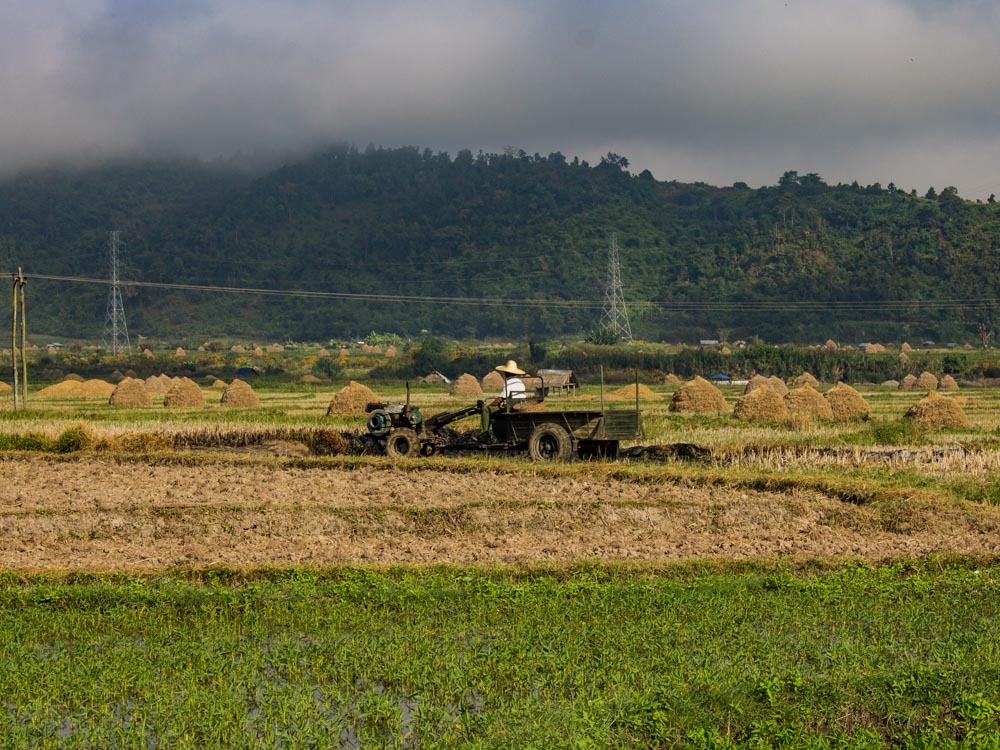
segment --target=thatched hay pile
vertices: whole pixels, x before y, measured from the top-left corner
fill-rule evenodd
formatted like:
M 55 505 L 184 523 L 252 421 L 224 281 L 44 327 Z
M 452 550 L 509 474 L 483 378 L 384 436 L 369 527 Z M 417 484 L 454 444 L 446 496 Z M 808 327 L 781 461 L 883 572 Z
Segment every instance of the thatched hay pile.
M 392 358 L 397 356 L 398 352 L 397 348 L 393 345 L 389 345 L 386 349 L 384 353 L 387 358 Z
M 901 351 L 898 358 L 900 364 L 905 366 L 909 364 L 910 360 L 907 354 Z
M 345 357 L 349 356 L 350 352 L 349 349 L 345 348 L 341 348 L 339 351 L 339 356 L 341 357 Z
M 813 388 L 819 387 L 820 383 L 810 372 L 803 372 L 802 374 L 794 379 L 793 384 L 796 387 L 800 387 L 805 385 L 809 385 Z
M 884 353 L 886 350 L 885 346 L 875 343 L 871 343 L 866 346 L 864 351 L 867 353 Z
M 823 349 L 830 351 L 836 350 L 839 348 L 837 343 L 831 339 L 828 339 L 823 345 Z
M 0 392 L 13 390 L 12 389 L 12 387 L 8 384 L 6 382 L 0 381 Z
M 935 391 L 930 391 L 926 396 L 915 404 L 906 412 L 905 417 L 923 425 L 933 428 L 967 428 L 971 426 L 961 406 L 953 399 L 942 396 Z
M 164 407 L 204 407 L 206 403 L 204 395 L 198 385 L 193 381 L 186 377 L 175 380 L 164 397 Z
M 258 346 L 259 347 L 255 347 L 252 353 L 255 356 L 262 356 L 265 352 Z
M 771 387 L 770 379 L 756 373 L 747 383 L 744 390 L 744 395 L 749 393 L 762 387 Z
M 178 347 L 175 351 L 174 356 L 177 358 L 182 358 L 186 356 L 186 352 L 184 348 L 180 347 Z
M 260 407 L 260 399 L 249 384 L 239 379 L 234 379 L 226 388 L 221 397 L 220 405 L 224 407 L 243 408 Z
M 361 416 L 365 414 L 365 407 L 368 403 L 380 401 L 376 393 L 367 387 L 354 381 L 350 381 L 349 384 L 335 394 L 329 404 L 326 414 L 328 416 Z
M 82 382 L 71 380 L 67 380 L 40 390 L 37 395 L 44 398 L 56 398 L 65 397 L 69 398 L 92 397 L 109 398 L 116 386 L 102 380 L 93 379 Z
M 116 382 L 119 382 L 125 378 L 125 374 L 120 371 L 116 369 L 109 375 L 110 379 Z
M 918 380 L 915 376 L 911 374 L 907 374 L 899 383 L 898 389 L 913 389 L 917 387 Z
M 720 390 L 710 382 L 698 376 L 692 380 L 685 383 L 675 392 L 668 408 L 670 412 L 690 414 L 705 414 L 726 412 L 730 409 Z
M 770 387 L 779 395 L 783 397 L 787 394 L 789 390 L 785 382 L 777 376 L 772 375 L 768 379 Z
M 485 391 L 500 391 L 504 385 L 504 378 L 498 371 L 490 371 L 482 380 L 482 389 Z
M 971 350 L 974 348 L 970 343 L 966 343 L 962 346 L 964 350 Z
M 226 389 L 227 385 L 223 380 L 219 379 L 215 379 L 209 387 L 216 390 L 222 389 Z
M 117 385 L 109 398 L 109 404 L 113 406 L 152 406 L 152 397 L 146 388 L 144 381 L 140 379 L 126 378 Z
M 870 407 L 863 397 L 852 387 L 844 383 L 838 383 L 835 387 L 827 391 L 823 395 L 831 407 L 834 419 L 838 420 L 863 419 L 869 419 L 871 412 Z
M 903 352 L 912 352 L 913 348 L 907 342 L 903 342 L 900 348 L 902 353 Z
M 936 390 L 938 386 L 938 381 L 937 377 L 928 371 L 923 371 L 917 380 L 917 385 L 920 389 L 931 390 Z
M 894 379 L 890 379 L 883 382 L 882 385 L 883 387 L 896 388 L 898 389 L 902 387 L 900 382 Z
M 806 384 L 788 391 L 784 399 L 790 417 L 809 420 L 814 419 L 821 419 L 832 420 L 834 416 L 831 406 L 825 398 L 810 385 Z
M 75 373 L 70 373 L 65 376 L 64 380 L 68 381 L 85 382 L 85 378 Z
M 958 390 L 959 386 L 956 380 L 950 375 L 945 374 L 940 380 L 938 386 L 939 390 Z
M 200 352 L 205 352 L 206 350 L 205 346 L 204 345 L 200 345 L 197 347 L 197 351 Z
M 231 347 L 231 352 L 236 353 L 245 353 L 246 351 L 245 347 L 241 345 L 237 344 Z
M 733 414 L 735 418 L 747 421 L 780 421 L 788 418 L 788 410 L 783 398 L 773 391 L 765 382 L 754 389 L 748 391 L 739 399 L 734 408 Z
M 483 391 L 476 377 L 468 373 L 464 373 L 457 378 L 453 382 L 449 392 L 450 396 L 474 397 L 482 395 Z
M 142 357 L 146 359 L 153 359 L 155 356 L 153 352 L 150 349 L 146 348 L 142 352 Z
M 605 395 L 606 399 L 612 401 L 625 401 L 629 400 L 634 401 L 636 396 L 636 384 L 630 384 L 622 387 L 612 392 Z M 639 384 L 638 387 L 639 398 L 643 400 L 655 400 L 660 398 L 659 394 L 643 384 Z
M 683 381 L 675 374 L 671 373 L 665 377 L 665 384 L 671 384 L 669 385 L 679 384 Z
M 269 346 L 265 349 L 269 353 L 280 353 L 285 351 L 285 347 L 283 345 L 275 343 L 275 344 Z
M 726 345 L 723 345 L 720 349 L 720 353 L 724 356 L 730 356 L 732 353 L 731 349 Z
M 331 356 L 329 351 L 325 348 L 321 348 L 317 353 L 317 358 L 326 358 Z
M 151 376 L 146 379 L 145 383 L 147 391 L 154 395 L 165 395 L 173 384 L 173 380 L 168 376 L 162 373 L 157 376 Z
M 306 374 L 299 378 L 299 382 L 309 384 L 317 384 L 324 382 L 319 377 L 313 374 Z

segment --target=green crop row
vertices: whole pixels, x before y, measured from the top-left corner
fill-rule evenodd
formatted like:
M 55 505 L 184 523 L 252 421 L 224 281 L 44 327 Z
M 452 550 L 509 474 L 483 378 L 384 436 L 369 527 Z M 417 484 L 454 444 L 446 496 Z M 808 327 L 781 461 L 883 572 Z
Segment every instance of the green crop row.
M 934 560 L 925 563 L 871 569 L 851 566 L 821 571 L 675 569 L 657 573 L 610 567 L 527 572 L 459 570 L 204 571 L 195 577 L 0 579 L 0 747 L 89 748 L 392 747 L 396 748 L 707 747 L 996 747 L 1000 723 L 1000 567 Z

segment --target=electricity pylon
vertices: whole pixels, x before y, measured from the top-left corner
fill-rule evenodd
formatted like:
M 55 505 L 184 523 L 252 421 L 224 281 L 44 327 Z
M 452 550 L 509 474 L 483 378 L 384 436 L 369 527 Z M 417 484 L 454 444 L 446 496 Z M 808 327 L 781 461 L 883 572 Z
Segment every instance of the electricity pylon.
M 608 266 L 604 305 L 602 313 L 600 328 L 608 332 L 618 340 L 629 341 L 633 339 L 622 289 L 619 254 L 616 233 L 611 233 L 610 238 L 610 245 L 608 255 Z
M 121 244 L 119 231 L 111 231 L 109 235 L 110 288 L 107 305 L 104 336 L 105 346 L 110 349 L 114 357 L 124 352 L 131 355 L 131 347 L 127 329 L 120 286 L 119 275 L 120 248 Z

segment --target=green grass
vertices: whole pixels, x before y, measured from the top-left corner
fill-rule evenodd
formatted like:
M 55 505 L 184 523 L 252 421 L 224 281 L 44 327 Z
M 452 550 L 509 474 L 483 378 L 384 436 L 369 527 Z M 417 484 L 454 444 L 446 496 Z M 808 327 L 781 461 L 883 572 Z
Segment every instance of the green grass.
M 93 578 L 5 580 L 0 585 L 0 747 L 637 747 L 996 747 L 1000 719 L 1000 568 L 932 560 L 919 565 L 790 572 L 777 569 L 678 568 L 657 573 L 609 567 L 513 572 L 458 570 L 207 571 L 161 579 Z

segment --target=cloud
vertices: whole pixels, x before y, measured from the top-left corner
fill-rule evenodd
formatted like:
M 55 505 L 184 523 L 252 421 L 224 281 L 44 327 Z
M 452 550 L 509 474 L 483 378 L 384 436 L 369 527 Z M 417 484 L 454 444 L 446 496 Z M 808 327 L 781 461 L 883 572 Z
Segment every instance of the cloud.
M 91 159 L 117 155 L 188 154 L 208 158 L 241 152 L 304 150 L 329 141 L 494 150 L 513 144 L 530 152 L 560 151 L 592 159 L 611 149 L 663 179 L 772 184 L 787 169 L 819 172 L 829 181 L 894 182 L 902 187 L 954 186 L 971 198 L 1000 190 L 990 167 L 999 151 L 1000 55 L 994 47 L 1000 13 L 991 3 L 867 0 L 712 3 L 631 0 L 623 3 L 454 0 L 365 2 L 213 0 L 137 3 L 130 0 L 8 0 L 0 10 L 0 169 L 7 172 L 57 159 Z

